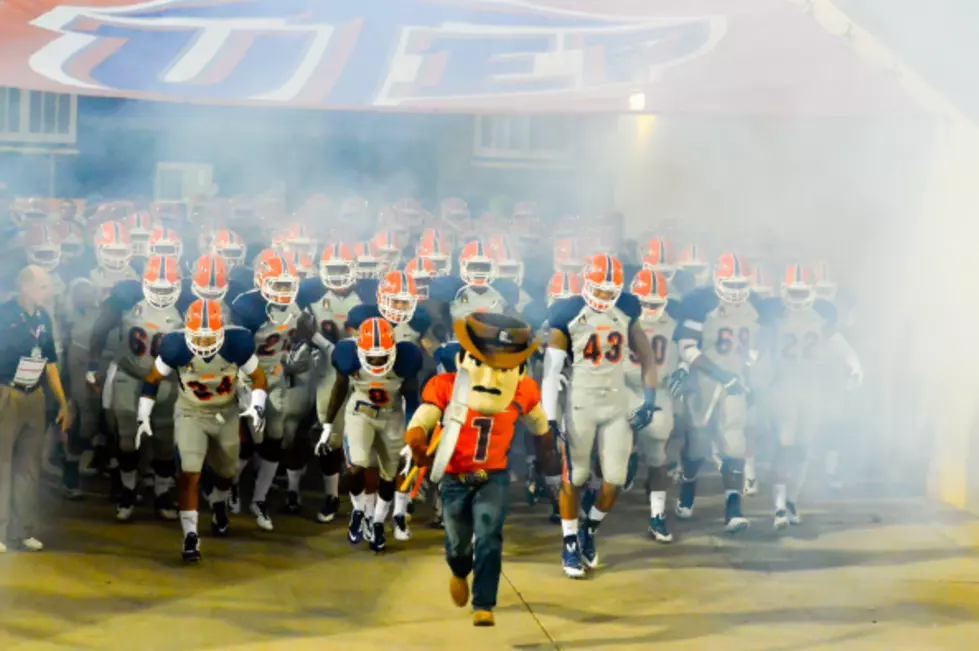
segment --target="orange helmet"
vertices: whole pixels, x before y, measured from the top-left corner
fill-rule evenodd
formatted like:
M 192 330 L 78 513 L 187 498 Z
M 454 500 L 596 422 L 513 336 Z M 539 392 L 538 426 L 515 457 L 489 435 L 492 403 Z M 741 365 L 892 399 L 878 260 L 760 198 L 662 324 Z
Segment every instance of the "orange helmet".
M 295 250 L 287 250 L 282 253 L 292 264 L 295 268 L 300 281 L 315 273 L 315 265 L 312 258 L 306 252 Z
M 466 201 L 460 198 L 446 198 L 441 202 L 440 209 L 440 216 L 443 221 L 450 222 L 457 222 L 469 220 L 471 215 L 470 210 Z
M 817 297 L 812 271 L 807 267 L 800 264 L 788 264 L 785 269 L 781 285 L 780 292 L 783 302 L 788 308 L 796 310 L 803 310 L 812 306 Z
M 372 247 L 378 251 L 382 263 L 386 272 L 395 269 L 400 263 L 402 250 L 403 246 L 397 234 L 391 230 L 385 230 L 376 234 L 371 241 Z
M 221 229 L 216 232 L 210 246 L 210 251 L 224 259 L 229 268 L 235 266 L 244 264 L 247 251 L 246 245 L 242 239 L 235 231 L 228 229 Z
M 362 241 L 355 244 L 353 252 L 354 258 L 354 273 L 356 278 L 368 278 L 379 279 L 385 272 L 380 252 L 376 246 L 372 241 Z
M 362 323 L 359 329 L 356 341 L 358 358 L 362 369 L 372 375 L 379 376 L 384 376 L 393 369 L 396 359 L 396 343 L 393 326 L 383 318 L 369 318 Z
M 621 294 L 623 289 L 624 279 L 621 263 L 616 257 L 609 254 L 596 254 L 586 259 L 582 273 L 583 283 L 582 296 L 587 304 L 597 311 L 607 311 L 613 307 Z
M 709 265 L 701 250 L 700 246 L 696 244 L 689 244 L 682 249 L 678 261 L 678 267 L 691 274 L 695 280 L 698 286 L 706 284 L 708 280 L 708 273 Z
M 515 250 L 507 241 L 505 236 L 498 234 L 490 237 L 489 244 L 490 252 L 497 265 L 497 271 L 498 277 L 511 280 L 519 286 L 522 285 L 524 274 L 524 265 Z
M 225 333 L 220 304 L 216 300 L 198 299 L 189 306 L 185 316 L 185 339 L 188 347 L 195 355 L 206 359 L 212 357 L 218 353 L 223 345 Z
M 752 265 L 750 270 L 751 288 L 752 292 L 762 297 L 768 298 L 774 295 L 774 288 L 772 280 L 765 268 L 759 265 Z
M 580 276 L 576 273 L 565 271 L 560 271 L 554 273 L 547 287 L 547 305 L 550 306 L 553 302 L 581 294 L 582 286 Z
M 96 252 L 96 257 L 100 266 L 112 271 L 120 271 L 128 266 L 133 257 L 133 253 L 129 236 L 124 224 L 118 221 L 102 222 L 96 230 L 93 241 Z
M 320 278 L 326 288 L 336 290 L 344 290 L 353 286 L 356 282 L 354 267 L 355 263 L 353 253 L 348 245 L 338 242 L 326 245 L 320 259 Z
M 179 259 L 182 253 L 182 242 L 178 233 L 174 229 L 160 227 L 156 229 L 151 235 L 149 241 L 149 249 L 151 255 L 161 255 L 170 256 Z
M 46 225 L 39 222 L 32 222 L 27 225 L 24 237 L 24 242 L 28 262 L 50 272 L 57 268 L 62 258 L 62 241 L 55 227 Z
M 637 297 L 642 307 L 642 319 L 652 321 L 660 319 L 664 313 L 668 302 L 668 284 L 666 276 L 662 272 L 643 267 L 635 276 L 630 285 L 630 292 Z
M 830 272 L 828 264 L 824 261 L 819 261 L 813 265 L 813 273 L 815 281 L 815 289 L 817 297 L 824 300 L 831 301 L 835 299 L 838 291 L 838 285 L 834 277 Z
M 315 257 L 318 247 L 318 243 L 314 235 L 306 225 L 300 222 L 292 225 L 283 233 L 283 240 L 280 244 L 285 251 L 305 254 L 310 261 Z
M 229 283 L 228 266 L 224 259 L 219 255 L 213 253 L 200 256 L 195 265 L 191 283 L 192 291 L 197 298 L 220 301 L 224 299 L 228 291 Z
M 263 296 L 269 303 L 281 306 L 288 306 L 295 300 L 299 286 L 299 278 L 295 267 L 287 257 L 274 253 L 270 255 L 263 255 L 259 261 L 255 273 L 255 283 Z
M 553 256 L 554 272 L 565 271 L 576 273 L 580 273 L 582 269 L 583 261 L 580 251 L 579 243 L 576 238 L 569 237 L 557 240 L 554 245 Z
M 415 257 L 410 260 L 405 266 L 404 271 L 415 283 L 417 294 L 419 298 L 426 299 L 429 297 L 429 286 L 432 280 L 437 274 L 435 268 L 427 258 Z
M 662 273 L 668 281 L 672 279 L 676 270 L 676 259 L 673 244 L 665 238 L 655 237 L 650 239 L 643 254 L 642 261 L 644 267 Z
M 388 271 L 379 284 L 377 290 L 377 296 L 378 308 L 384 318 L 393 323 L 397 324 L 409 321 L 412 317 L 416 308 L 418 299 L 417 289 L 413 278 L 403 271 Z
M 439 276 L 447 276 L 450 272 L 450 256 L 451 250 L 448 241 L 438 230 L 432 229 L 427 229 L 422 234 L 417 250 L 417 256 L 429 260 Z
M 155 255 L 148 260 L 142 278 L 142 284 L 144 299 L 153 307 L 161 310 L 166 309 L 176 304 L 181 292 L 181 274 L 178 262 L 175 257 Z
M 151 235 L 157 230 L 157 224 L 148 211 L 139 211 L 130 214 L 125 218 L 124 222 L 129 233 L 134 255 L 141 257 L 147 257 L 151 256 L 149 244 Z
M 742 256 L 731 253 L 723 253 L 718 257 L 713 276 L 715 291 L 720 299 L 726 303 L 739 304 L 749 299 L 751 291 L 750 268 Z
M 496 277 L 498 266 L 481 240 L 472 240 L 462 248 L 459 258 L 459 271 L 460 277 L 465 284 L 479 286 L 489 285 Z

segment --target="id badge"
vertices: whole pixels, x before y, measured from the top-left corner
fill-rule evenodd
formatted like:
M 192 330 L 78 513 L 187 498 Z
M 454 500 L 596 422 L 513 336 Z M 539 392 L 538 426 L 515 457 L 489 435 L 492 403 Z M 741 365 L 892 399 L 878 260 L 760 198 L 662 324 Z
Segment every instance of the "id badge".
M 19 362 L 13 379 L 13 383 L 19 386 L 30 389 L 36 385 L 45 367 L 45 360 L 32 357 L 21 357 Z

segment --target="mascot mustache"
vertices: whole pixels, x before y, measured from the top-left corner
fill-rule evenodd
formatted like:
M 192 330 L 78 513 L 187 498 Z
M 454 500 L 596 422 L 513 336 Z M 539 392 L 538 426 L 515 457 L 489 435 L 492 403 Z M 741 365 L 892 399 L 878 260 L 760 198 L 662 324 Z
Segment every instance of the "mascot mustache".
M 480 385 L 472 386 L 472 391 L 486 393 L 491 395 L 500 396 L 502 392 L 498 389 L 493 387 L 488 387 Z

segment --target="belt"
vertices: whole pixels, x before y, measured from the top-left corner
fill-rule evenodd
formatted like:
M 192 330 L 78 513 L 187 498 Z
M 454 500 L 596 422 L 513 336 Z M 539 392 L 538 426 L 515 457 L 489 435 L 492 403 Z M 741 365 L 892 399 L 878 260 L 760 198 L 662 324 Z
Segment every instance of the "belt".
M 485 470 L 481 469 L 467 473 L 454 474 L 450 475 L 456 479 L 461 483 L 468 486 L 479 486 L 487 483 L 490 477 L 503 472 L 508 472 L 505 470 Z
M 30 387 L 23 385 L 10 381 L 5 386 L 25 394 L 29 394 L 35 391 L 41 386 L 41 382 L 37 382 L 34 386 Z

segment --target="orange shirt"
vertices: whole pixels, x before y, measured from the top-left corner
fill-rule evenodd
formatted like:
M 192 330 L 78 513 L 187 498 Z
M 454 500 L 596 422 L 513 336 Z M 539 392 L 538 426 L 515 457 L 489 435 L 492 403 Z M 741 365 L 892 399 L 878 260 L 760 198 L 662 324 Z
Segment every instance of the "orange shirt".
M 480 470 L 504 470 L 507 466 L 507 456 L 514 434 L 514 425 L 519 417 L 530 412 L 540 401 L 540 391 L 535 381 L 526 376 L 520 380 L 513 400 L 505 411 L 492 416 L 483 415 L 471 409 L 467 412 L 465 423 L 461 429 L 455 451 L 445 471 L 450 474 L 462 474 Z M 431 378 L 422 391 L 422 401 L 436 406 L 444 412 L 451 399 L 455 373 L 444 373 Z

